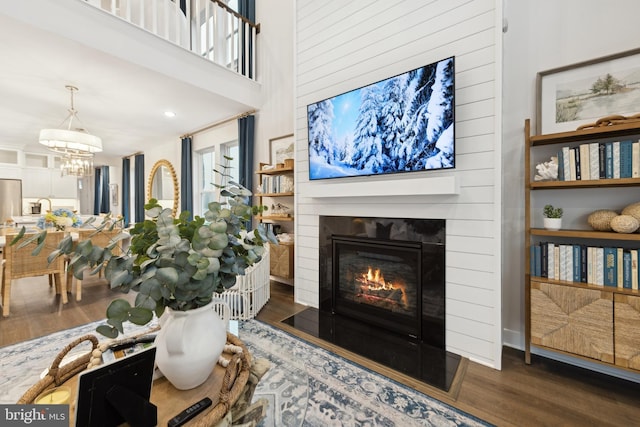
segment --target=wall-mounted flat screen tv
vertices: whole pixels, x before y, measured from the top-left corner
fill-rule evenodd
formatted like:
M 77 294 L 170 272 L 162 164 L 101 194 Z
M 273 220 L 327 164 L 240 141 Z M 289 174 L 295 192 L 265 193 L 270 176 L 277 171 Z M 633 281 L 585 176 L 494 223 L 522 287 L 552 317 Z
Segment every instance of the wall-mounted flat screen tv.
M 306 106 L 307 107 L 308 132 L 309 180 L 344 177 L 362 176 L 454 168 L 455 162 L 454 108 L 455 77 L 454 56 Z

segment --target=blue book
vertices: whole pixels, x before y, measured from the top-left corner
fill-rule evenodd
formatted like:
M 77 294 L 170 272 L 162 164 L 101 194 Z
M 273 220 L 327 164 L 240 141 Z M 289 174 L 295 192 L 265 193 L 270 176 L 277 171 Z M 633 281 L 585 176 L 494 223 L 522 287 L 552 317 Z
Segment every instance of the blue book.
M 530 276 L 535 276 L 536 263 L 535 256 L 535 245 L 531 245 L 530 248 L 530 263 L 529 272 Z
M 587 246 L 585 245 L 580 245 L 580 259 L 581 263 L 580 282 L 585 283 L 587 283 L 587 277 L 588 279 L 587 270 L 587 266 L 588 262 L 587 255 Z
M 604 286 L 617 287 L 617 248 L 604 247 Z
M 541 247 L 538 245 L 536 245 L 534 254 L 535 254 L 535 262 L 536 260 L 534 276 L 538 277 L 542 276 L 541 275 Z
M 628 289 L 632 289 L 632 275 L 631 270 L 632 272 L 631 253 L 628 251 L 623 251 L 623 288 Z
M 620 178 L 631 178 L 632 176 L 633 145 L 633 141 L 631 140 L 620 141 Z
M 563 181 L 564 181 L 564 166 L 563 153 L 562 149 L 560 149 L 557 154 L 558 170 L 558 180 Z
M 573 245 L 573 282 L 581 282 L 581 272 L 582 268 L 581 259 L 581 249 L 580 245 L 575 244 L 577 245 Z
M 614 178 L 613 177 L 613 143 L 606 143 L 605 145 L 606 161 L 606 174 L 605 178 L 610 179 Z

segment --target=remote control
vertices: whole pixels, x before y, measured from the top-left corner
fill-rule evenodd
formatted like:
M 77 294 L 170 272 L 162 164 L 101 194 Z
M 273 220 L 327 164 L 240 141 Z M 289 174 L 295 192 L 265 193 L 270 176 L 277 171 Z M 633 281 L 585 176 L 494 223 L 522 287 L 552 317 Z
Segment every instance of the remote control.
M 168 421 L 168 427 L 177 427 L 182 425 L 194 417 L 205 409 L 212 405 L 212 401 L 210 398 L 206 397 L 183 411 Z

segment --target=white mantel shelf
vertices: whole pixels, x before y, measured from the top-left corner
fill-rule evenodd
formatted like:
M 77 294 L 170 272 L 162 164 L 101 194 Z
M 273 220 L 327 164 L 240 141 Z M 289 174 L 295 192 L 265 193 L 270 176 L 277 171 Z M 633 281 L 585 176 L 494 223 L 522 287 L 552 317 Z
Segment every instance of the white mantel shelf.
M 459 187 L 455 176 L 399 179 L 380 181 L 369 181 L 347 182 L 336 180 L 324 180 L 299 184 L 299 195 L 303 197 L 317 198 L 360 197 L 377 197 L 423 195 L 452 195 L 459 194 Z

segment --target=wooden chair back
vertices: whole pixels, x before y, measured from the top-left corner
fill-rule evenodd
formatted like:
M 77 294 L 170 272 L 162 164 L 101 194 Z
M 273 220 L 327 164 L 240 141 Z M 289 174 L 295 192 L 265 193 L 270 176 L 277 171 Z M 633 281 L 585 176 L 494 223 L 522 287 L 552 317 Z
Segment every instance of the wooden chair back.
M 7 234 L 5 247 L 3 248 L 2 277 L 0 288 L 2 296 L 2 313 L 6 318 L 10 313 L 10 300 L 12 280 L 21 278 L 48 275 L 50 285 L 52 276 L 55 280 L 57 293 L 61 295 L 63 304 L 67 302 L 65 275 L 65 258 L 61 256 L 56 258 L 53 262 L 49 263 L 48 258 L 50 253 L 56 249 L 66 234 L 62 231 L 53 231 L 47 233 L 44 246 L 38 255 L 31 255 L 37 245 L 36 241 L 23 247 L 18 244 L 11 246 L 10 242 L 14 239 L 15 234 Z

